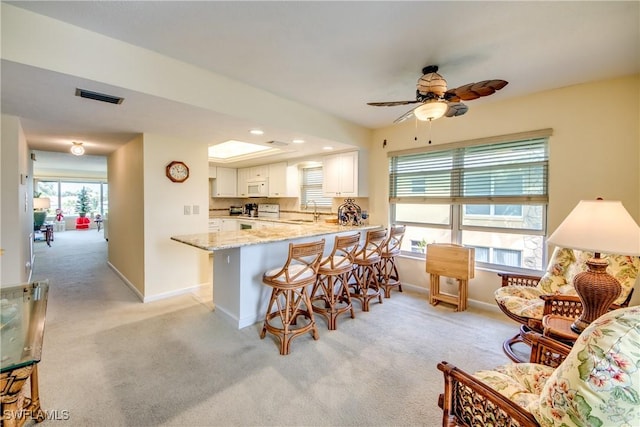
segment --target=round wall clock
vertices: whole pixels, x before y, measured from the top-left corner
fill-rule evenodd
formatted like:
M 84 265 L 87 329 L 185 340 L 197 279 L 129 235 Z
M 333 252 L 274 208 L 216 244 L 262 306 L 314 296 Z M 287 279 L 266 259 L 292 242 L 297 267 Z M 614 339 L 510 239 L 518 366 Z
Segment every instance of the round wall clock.
M 171 181 L 180 183 L 186 181 L 189 176 L 189 169 L 185 163 L 180 161 L 173 161 L 166 166 L 166 175 Z

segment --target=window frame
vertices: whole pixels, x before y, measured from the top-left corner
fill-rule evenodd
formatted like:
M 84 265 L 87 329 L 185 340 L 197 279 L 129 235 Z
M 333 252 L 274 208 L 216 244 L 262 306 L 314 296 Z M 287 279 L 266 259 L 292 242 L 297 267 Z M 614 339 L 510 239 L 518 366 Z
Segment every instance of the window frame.
M 549 141 L 552 134 L 552 129 L 543 130 L 481 139 L 388 153 L 389 161 L 389 211 L 391 223 L 421 228 L 449 230 L 451 234 L 451 243 L 461 244 L 464 231 L 476 231 L 509 235 L 540 236 L 542 240 L 541 246 L 535 250 L 541 257 L 540 270 L 524 267 L 516 267 L 493 263 L 494 259 L 491 255 L 495 249 L 512 250 L 516 249 L 489 245 L 489 262 L 476 261 L 476 267 L 485 270 L 511 272 L 526 274 L 540 274 L 544 269 L 548 258 L 546 243 L 548 199 L 548 173 Z M 541 164 L 542 183 L 533 182 L 541 185 L 544 193 L 531 197 L 523 194 L 521 197 L 492 195 L 479 197 L 461 197 L 464 190 L 451 190 L 450 195 L 439 198 L 427 196 L 426 192 L 413 198 L 405 193 L 400 197 L 393 197 L 398 193 L 394 187 L 394 157 L 432 152 L 443 152 L 447 150 L 460 149 L 482 145 L 491 145 L 514 142 L 525 141 L 543 145 L 545 156 Z M 536 205 L 542 208 L 535 224 L 531 227 L 516 228 L 498 227 L 462 224 L 466 204 L 482 204 L 490 206 L 491 212 L 495 212 L 496 205 L 518 205 L 523 207 L 519 218 L 526 216 L 525 205 Z M 396 214 L 398 204 L 410 204 L 450 204 L 450 224 L 437 224 L 426 221 L 420 222 L 399 220 Z M 518 216 L 502 215 L 488 215 L 487 219 L 504 219 L 508 221 L 518 218 Z M 410 257 L 423 258 L 426 255 L 403 249 L 402 254 Z M 526 261 L 524 254 L 520 251 L 521 264 Z M 453 183 L 458 177 L 453 176 L 453 166 L 450 179 Z M 462 189 L 461 179 L 457 183 Z M 494 180 L 489 186 L 495 187 Z M 426 174 L 435 174 L 427 170 Z M 511 170 L 507 163 L 506 170 Z M 440 173 L 441 169 L 434 172 Z M 405 182 L 411 182 L 408 178 Z M 540 229 L 534 228 L 539 225 Z M 403 188 L 410 188 L 410 185 Z

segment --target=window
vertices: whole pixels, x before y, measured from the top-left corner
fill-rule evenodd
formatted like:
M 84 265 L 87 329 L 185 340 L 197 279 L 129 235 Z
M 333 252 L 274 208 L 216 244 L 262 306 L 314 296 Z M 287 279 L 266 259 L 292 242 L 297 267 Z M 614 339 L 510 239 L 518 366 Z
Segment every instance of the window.
M 390 153 L 389 170 L 390 212 L 392 223 L 407 225 L 404 252 L 423 253 L 426 243 L 454 243 L 476 248 L 476 262 L 479 267 L 542 271 L 546 258 L 545 249 L 548 159 L 548 138 L 551 134 L 550 130 L 459 143 L 402 152 Z
M 314 200 L 318 208 L 325 208 L 330 209 L 332 205 L 332 198 L 323 196 L 323 169 L 320 165 L 319 167 L 308 167 L 302 169 L 302 176 L 301 197 L 300 202 L 303 207 Z
M 90 210 L 90 215 L 100 214 L 104 216 L 108 209 L 108 185 L 104 182 L 88 182 L 46 181 L 37 181 L 36 191 L 41 193 L 42 197 L 49 197 L 51 200 L 50 214 L 55 213 L 58 208 L 62 209 L 63 215 L 77 215 L 76 206 L 78 192 L 84 187 L 88 190 Z

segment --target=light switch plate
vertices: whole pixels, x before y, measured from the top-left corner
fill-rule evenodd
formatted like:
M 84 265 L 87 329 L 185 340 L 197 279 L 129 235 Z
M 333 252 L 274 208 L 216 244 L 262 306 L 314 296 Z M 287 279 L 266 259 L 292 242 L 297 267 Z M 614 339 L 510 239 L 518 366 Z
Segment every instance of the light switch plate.
M 184 205 L 184 215 L 191 215 L 191 206 L 189 205 Z

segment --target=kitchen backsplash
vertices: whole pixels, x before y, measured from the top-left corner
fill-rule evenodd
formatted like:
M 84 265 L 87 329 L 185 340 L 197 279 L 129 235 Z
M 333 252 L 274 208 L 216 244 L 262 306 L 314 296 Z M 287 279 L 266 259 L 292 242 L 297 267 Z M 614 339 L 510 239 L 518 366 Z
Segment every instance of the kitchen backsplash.
M 303 219 L 310 219 L 313 215 L 313 208 L 310 206 L 308 210 L 300 208 L 299 198 L 248 198 L 244 199 L 236 198 L 210 198 L 209 212 L 210 216 L 224 216 L 228 215 L 230 206 L 242 206 L 246 203 L 267 203 L 280 205 L 280 217 L 283 219 L 290 219 L 294 220 Z M 320 219 L 329 219 L 337 216 L 338 207 L 345 202 L 345 198 L 333 198 L 333 203 L 330 213 L 319 209 Z M 360 206 L 362 211 L 368 211 L 368 198 L 364 197 L 362 198 L 354 198 L 355 203 Z

